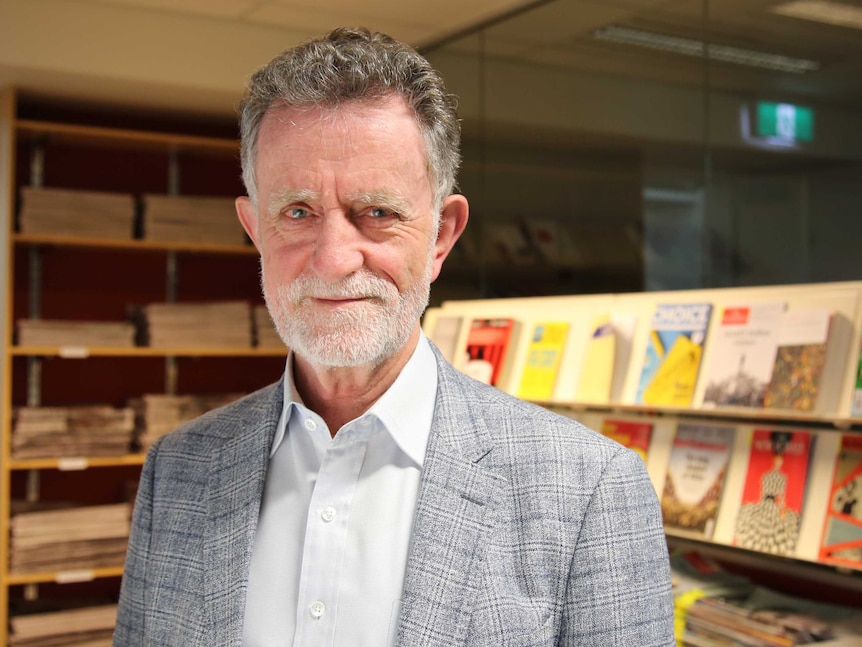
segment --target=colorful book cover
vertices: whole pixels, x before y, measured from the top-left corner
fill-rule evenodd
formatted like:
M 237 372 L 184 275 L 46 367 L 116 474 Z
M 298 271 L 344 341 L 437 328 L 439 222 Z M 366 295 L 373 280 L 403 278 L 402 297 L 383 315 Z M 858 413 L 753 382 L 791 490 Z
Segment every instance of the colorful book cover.
M 734 544 L 743 548 L 781 555 L 794 555 L 798 538 L 812 442 L 811 433 L 804 431 L 756 429 L 752 434 L 748 465 L 740 508 L 736 517 Z
M 703 406 L 728 406 L 763 407 L 767 387 L 770 382 L 778 346 L 779 329 L 785 305 L 782 301 L 756 304 L 727 306 L 723 309 L 720 322 L 710 341 L 711 350 L 706 372 L 706 384 Z
M 690 406 L 695 387 L 712 306 L 707 303 L 693 304 L 660 304 L 652 318 L 648 344 L 635 403 L 644 404 L 685 407 Z
M 610 314 L 601 314 L 593 321 L 591 335 L 587 342 L 580 375 L 577 385 L 575 396 L 575 402 L 604 404 L 610 401 L 614 375 L 616 336 Z
M 640 421 L 607 419 L 603 422 L 600 430 L 602 434 L 639 454 L 644 461 L 646 460 L 653 429 L 653 423 Z
M 765 408 L 787 409 L 801 411 L 812 411 L 815 406 L 826 356 L 826 351 L 831 318 L 831 313 L 826 310 L 787 311 L 782 317 L 779 333 L 779 343 L 771 381 L 765 394 L 764 403 Z
M 509 351 L 513 341 L 516 323 L 513 319 L 506 318 L 472 319 L 466 347 L 466 361 L 462 369 L 466 374 L 488 384 L 497 385 L 502 377 L 507 364 Z
M 862 569 L 862 434 L 844 434 L 841 439 L 841 446 L 836 460 L 831 487 L 830 503 L 826 515 L 823 537 L 819 557 L 821 561 Z
M 714 531 L 716 519 L 725 483 L 725 479 L 735 435 L 735 427 L 706 425 L 680 422 L 671 447 L 667 472 L 661 498 L 661 505 L 665 526 L 699 538 L 711 538 Z
M 518 394 L 520 398 L 539 401 L 551 399 L 559 370 L 570 325 L 568 322 L 544 322 L 536 325 L 527 352 L 526 362 L 522 374 Z

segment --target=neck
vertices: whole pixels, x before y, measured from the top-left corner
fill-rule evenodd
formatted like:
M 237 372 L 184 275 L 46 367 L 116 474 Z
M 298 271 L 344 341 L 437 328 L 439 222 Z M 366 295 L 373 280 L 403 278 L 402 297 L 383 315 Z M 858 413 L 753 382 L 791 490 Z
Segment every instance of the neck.
M 322 417 L 326 423 L 333 437 L 343 425 L 365 413 L 393 383 L 413 353 L 419 338 L 419 329 L 418 325 L 398 353 L 377 364 L 368 364 L 352 367 L 322 367 L 310 363 L 298 355 L 294 355 L 293 368 L 294 384 L 305 405 Z

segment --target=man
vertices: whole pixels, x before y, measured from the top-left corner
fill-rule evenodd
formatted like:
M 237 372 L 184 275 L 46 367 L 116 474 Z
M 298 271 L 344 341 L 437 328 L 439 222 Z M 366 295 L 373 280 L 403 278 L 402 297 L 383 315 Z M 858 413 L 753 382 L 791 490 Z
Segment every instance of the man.
M 637 455 L 577 424 L 467 378 L 445 362 L 419 329 L 430 286 L 467 221 L 466 198 L 452 193 L 459 160 L 459 129 L 453 102 L 433 69 L 413 50 L 385 36 L 358 30 L 339 30 L 282 54 L 253 76 L 241 112 L 243 174 L 249 196 L 237 199 L 238 216 L 261 255 L 263 293 L 276 327 L 291 351 L 282 381 L 188 424 L 153 445 L 142 474 L 121 596 L 115 646 L 155 646 L 394 645 L 633 645 L 673 645 L 672 606 L 666 550 L 658 502 Z

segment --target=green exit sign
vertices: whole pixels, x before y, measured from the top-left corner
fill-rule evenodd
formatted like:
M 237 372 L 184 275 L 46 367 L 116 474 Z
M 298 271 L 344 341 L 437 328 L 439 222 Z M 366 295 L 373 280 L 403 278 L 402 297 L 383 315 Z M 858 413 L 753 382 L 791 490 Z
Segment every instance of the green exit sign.
M 809 142 L 813 140 L 814 120 L 814 114 L 811 108 L 782 103 L 768 102 L 758 102 L 757 107 L 757 134 L 762 137 L 776 138 L 788 141 L 796 141 Z

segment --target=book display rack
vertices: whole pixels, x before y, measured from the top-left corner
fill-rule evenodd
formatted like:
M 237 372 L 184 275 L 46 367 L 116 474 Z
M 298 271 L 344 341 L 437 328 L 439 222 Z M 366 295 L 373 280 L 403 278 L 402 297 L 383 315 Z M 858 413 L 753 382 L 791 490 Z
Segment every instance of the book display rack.
M 27 105 L 12 89 L 0 94 L 0 203 L 4 220 L 0 234 L 4 281 L 2 404 L 0 468 L 0 645 L 39 639 L 56 640 L 67 630 L 79 639 L 105 639 L 119 586 L 131 504 L 147 445 L 177 422 L 276 380 L 283 369 L 286 349 L 273 341 L 267 318 L 254 314 L 261 306 L 256 249 L 245 241 L 229 202 L 240 193 L 238 144 L 234 139 L 87 125 L 77 118 L 64 121 L 29 115 Z M 232 335 L 219 337 L 222 326 L 211 326 L 214 334 L 188 337 L 184 327 L 208 328 L 206 318 L 230 317 Z M 161 211 L 148 220 L 146 209 L 157 203 Z M 99 621 L 77 622 L 91 612 Z
M 814 594 L 836 592 L 830 602 L 858 600 L 862 583 L 862 282 L 618 294 L 449 301 L 427 311 L 422 326 L 433 342 L 437 331 L 447 331 L 438 342 L 458 368 L 479 352 L 469 340 L 476 321 L 509 320 L 520 335 L 510 337 L 508 349 L 496 348 L 496 357 L 505 354 L 512 366 L 494 386 L 513 395 L 543 393 L 546 397 L 528 398 L 605 434 L 640 453 L 662 505 L 669 544 L 708 552 L 748 570 L 780 573 Z M 569 331 L 551 350 L 536 345 L 548 321 Z

